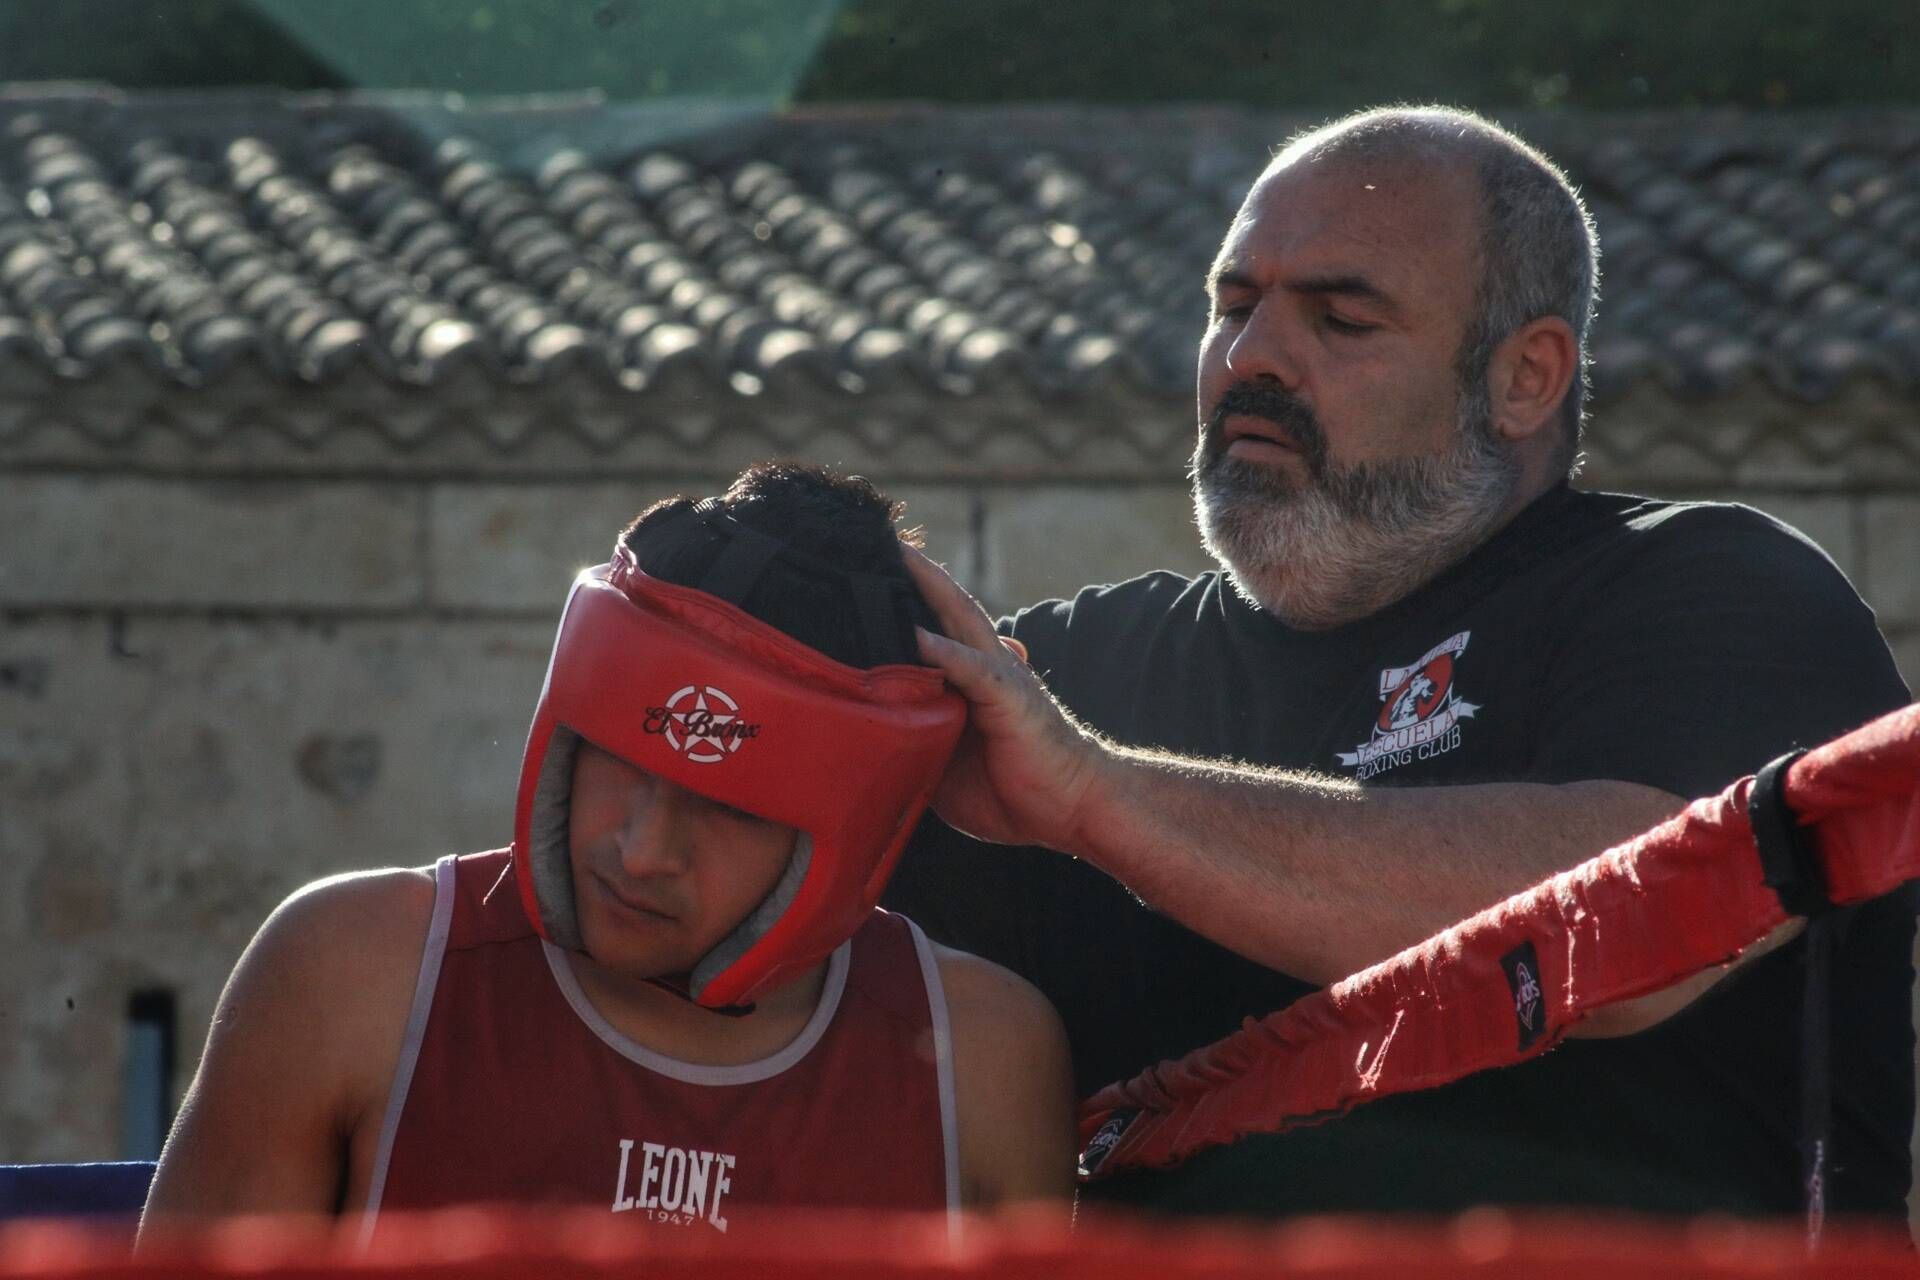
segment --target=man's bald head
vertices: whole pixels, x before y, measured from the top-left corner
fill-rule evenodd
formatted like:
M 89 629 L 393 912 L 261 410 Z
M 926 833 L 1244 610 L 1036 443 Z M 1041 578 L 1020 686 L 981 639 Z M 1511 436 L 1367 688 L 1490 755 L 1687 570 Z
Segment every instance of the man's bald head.
M 1565 321 L 1577 339 L 1580 370 L 1562 405 L 1563 438 L 1558 459 L 1560 471 L 1571 474 L 1577 462 L 1579 435 L 1588 387 L 1588 342 L 1597 291 L 1599 247 L 1592 220 L 1574 187 L 1550 160 L 1513 134 L 1474 113 L 1441 107 L 1393 107 L 1362 112 L 1297 135 L 1284 145 L 1267 169 L 1373 163 L 1446 171 L 1467 168 L 1479 192 L 1480 232 L 1475 248 L 1479 261 L 1477 296 L 1460 349 L 1460 379 L 1466 395 L 1485 398 L 1487 369 L 1496 346 L 1528 322 L 1552 315 Z

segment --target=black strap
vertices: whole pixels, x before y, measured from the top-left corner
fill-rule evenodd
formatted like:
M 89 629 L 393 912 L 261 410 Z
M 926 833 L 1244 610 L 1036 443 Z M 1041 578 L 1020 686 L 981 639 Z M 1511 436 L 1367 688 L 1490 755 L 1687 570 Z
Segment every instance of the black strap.
M 852 598 L 870 661 L 899 649 L 901 620 L 912 615 L 912 589 L 906 582 L 877 575 L 844 570 L 823 559 L 793 547 L 734 518 L 719 499 L 708 498 L 673 513 L 647 529 L 647 537 L 658 537 L 686 521 L 697 521 L 724 541 L 715 560 L 696 585 L 698 589 L 740 607 L 773 560 L 780 557 L 788 567 L 830 582 L 843 582 Z
M 1831 1096 L 1831 977 L 1837 917 L 1824 914 L 1809 921 L 1805 944 L 1805 965 L 1800 1044 L 1801 1095 L 1800 1137 L 1802 1186 L 1805 1194 L 1806 1228 L 1810 1246 L 1819 1242 L 1825 1221 L 1832 1131 Z
M 784 543 L 736 520 L 714 499 L 705 499 L 693 508 L 695 514 L 716 531 L 726 535 L 726 541 L 716 559 L 698 585 L 699 589 L 739 607 L 769 564 L 784 548 Z
M 1809 917 L 1804 946 L 1799 1055 L 1801 1090 L 1799 1129 L 1806 1230 L 1810 1246 L 1818 1243 L 1825 1224 L 1832 1132 L 1831 1091 L 1831 978 L 1836 929 L 1839 925 L 1809 831 L 1800 825 L 1785 799 L 1784 786 L 1789 768 L 1807 752 L 1797 749 L 1769 763 L 1757 773 L 1749 793 L 1748 810 L 1764 880 L 1790 914 Z
M 895 597 L 908 591 L 905 583 L 876 575 L 843 570 L 819 557 L 803 552 L 736 519 L 719 500 L 709 498 L 693 506 L 692 513 L 727 540 L 716 560 L 699 583 L 699 589 L 741 607 L 757 580 L 777 556 L 796 569 L 844 582 L 852 596 L 870 659 L 898 648 L 897 626 L 901 611 Z
M 1756 775 L 1749 794 L 1748 811 L 1765 883 L 1776 892 L 1785 910 L 1792 915 L 1813 917 L 1830 910 L 1833 905 L 1827 893 L 1824 875 L 1808 832 L 1800 826 L 1785 800 L 1784 785 L 1789 767 L 1807 753 L 1803 749 L 1787 753 L 1762 768 Z
M 897 647 L 895 641 L 898 612 L 895 607 L 895 594 L 901 585 L 875 575 L 854 572 L 845 575 L 852 594 L 865 638 L 867 658 L 872 663 L 879 655 L 891 652 Z

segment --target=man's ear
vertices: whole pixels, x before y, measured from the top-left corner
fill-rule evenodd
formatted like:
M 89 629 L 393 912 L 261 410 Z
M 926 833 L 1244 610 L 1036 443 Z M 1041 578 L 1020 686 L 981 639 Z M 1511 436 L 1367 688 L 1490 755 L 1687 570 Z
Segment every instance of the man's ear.
M 1560 408 L 1578 372 L 1578 343 L 1569 324 L 1559 317 L 1542 317 L 1523 326 L 1496 347 L 1488 372 L 1488 387 L 1493 428 L 1501 438 L 1516 442 L 1532 439 L 1558 422 Z

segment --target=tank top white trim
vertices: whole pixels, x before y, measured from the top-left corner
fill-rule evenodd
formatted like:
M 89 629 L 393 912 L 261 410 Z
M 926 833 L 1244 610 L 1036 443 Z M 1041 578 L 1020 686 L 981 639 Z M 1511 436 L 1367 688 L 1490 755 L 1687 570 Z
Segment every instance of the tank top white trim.
M 753 1062 L 723 1066 L 689 1063 L 658 1052 L 621 1033 L 594 1007 L 580 985 L 563 950 L 543 940 L 542 949 L 555 982 L 575 1014 L 606 1046 L 642 1067 L 681 1082 L 698 1085 L 721 1086 L 756 1083 L 777 1076 L 802 1060 L 816 1045 L 832 1021 L 844 992 L 850 966 L 851 941 L 844 943 L 831 954 L 821 996 L 808 1022 L 790 1043 L 773 1054 Z
M 441 857 L 434 865 L 435 899 L 411 1006 L 381 1128 L 360 1231 L 362 1244 L 369 1240 L 380 1205 L 399 1123 L 423 1042 L 449 934 L 456 897 L 454 855 Z
M 560 992 L 583 1024 L 610 1048 L 644 1068 L 685 1083 L 714 1086 L 754 1083 L 772 1078 L 798 1064 L 819 1041 L 837 1013 L 850 971 L 851 939 L 832 952 L 821 996 L 808 1022 L 790 1044 L 762 1060 L 724 1067 L 684 1062 L 648 1048 L 615 1029 L 590 1002 L 560 949 L 542 940 L 543 953 Z M 379 1211 L 395 1138 L 423 1041 L 446 948 L 457 894 L 455 856 L 448 854 L 434 863 L 435 900 L 411 1007 L 383 1121 L 360 1231 L 361 1242 L 369 1240 Z M 909 919 L 930 1010 L 934 1037 L 949 1217 L 955 1225 L 960 1207 L 959 1154 L 950 1021 L 939 969 L 923 932 Z
M 907 919 L 922 972 L 924 986 L 930 1009 L 937 1071 L 950 1233 L 957 1231 L 959 1213 L 962 1206 L 957 1107 L 950 1017 L 940 971 L 929 941 L 918 925 Z

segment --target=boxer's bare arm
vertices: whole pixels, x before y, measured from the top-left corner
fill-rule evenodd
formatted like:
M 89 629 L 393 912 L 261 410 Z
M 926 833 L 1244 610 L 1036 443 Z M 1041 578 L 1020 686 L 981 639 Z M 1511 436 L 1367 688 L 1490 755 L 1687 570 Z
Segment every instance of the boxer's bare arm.
M 978 1209 L 1031 1201 L 1071 1201 L 1077 1147 L 1072 1072 L 1064 1029 L 1056 1012 L 1037 989 L 1004 968 L 971 955 L 935 946 L 952 1032 L 963 1204 Z
M 1244 956 L 1311 982 L 1335 982 L 1656 824 L 1683 807 L 1683 799 L 1644 785 L 1607 781 L 1552 785 L 1518 783 L 1436 788 L 1369 788 L 1314 774 L 1176 757 L 1112 745 L 1073 721 L 999 636 L 976 603 L 924 555 L 909 551 L 908 563 L 951 639 L 922 632 L 922 656 L 941 668 L 970 701 L 970 730 L 934 802 L 944 820 L 981 840 L 1044 845 L 1089 860 L 1163 913 Z M 1575 1034 L 1626 1034 L 1658 1022 L 1726 974 L 1718 969 L 1671 993 L 1624 1004 Z
M 433 880 L 423 872 L 392 870 L 337 877 L 301 889 L 269 917 L 238 962 L 216 1009 L 202 1061 L 161 1158 L 143 1218 L 142 1232 L 168 1220 L 245 1213 L 332 1213 L 361 1194 L 372 1139 L 377 1135 L 410 1004 L 433 901 Z

